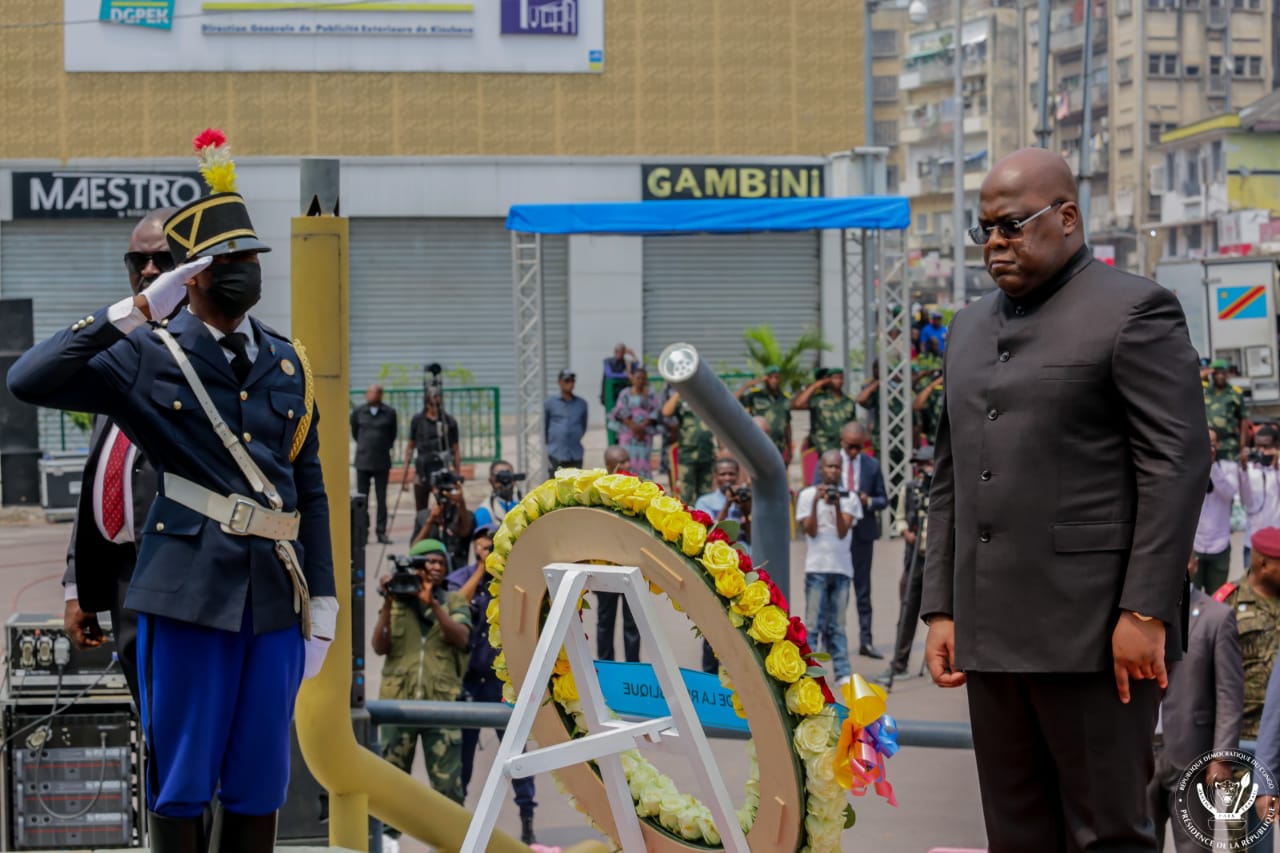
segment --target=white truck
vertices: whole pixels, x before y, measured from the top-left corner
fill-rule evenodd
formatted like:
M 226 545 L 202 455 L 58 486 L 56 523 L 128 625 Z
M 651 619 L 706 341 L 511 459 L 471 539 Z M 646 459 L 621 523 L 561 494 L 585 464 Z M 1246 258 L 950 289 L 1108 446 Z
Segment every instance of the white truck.
M 1277 313 L 1280 308 L 1280 259 L 1273 257 L 1242 257 L 1160 262 L 1156 270 L 1156 282 L 1177 294 L 1186 315 L 1191 339 L 1202 360 L 1225 359 L 1239 369 L 1239 378 L 1232 381 L 1244 391 L 1252 410 L 1280 416 L 1280 376 L 1277 372 Z

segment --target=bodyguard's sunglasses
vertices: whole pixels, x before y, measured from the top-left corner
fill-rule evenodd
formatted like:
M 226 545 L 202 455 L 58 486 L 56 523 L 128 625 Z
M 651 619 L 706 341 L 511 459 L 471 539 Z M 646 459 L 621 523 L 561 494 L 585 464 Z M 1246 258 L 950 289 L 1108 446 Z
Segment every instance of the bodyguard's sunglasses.
M 993 231 L 999 231 L 1001 237 L 1006 240 L 1013 240 L 1021 237 L 1024 227 L 1032 221 L 1053 209 L 1065 203 L 1064 198 L 1053 202 L 1040 210 L 1021 220 L 1005 220 L 990 226 L 974 226 L 968 230 L 968 234 L 973 242 L 978 245 L 985 245 Z
M 123 256 L 128 270 L 134 274 L 140 274 L 147 267 L 148 262 L 153 263 L 160 272 L 166 272 L 175 268 L 175 263 L 172 254 L 167 251 L 153 253 L 137 252 L 128 252 Z

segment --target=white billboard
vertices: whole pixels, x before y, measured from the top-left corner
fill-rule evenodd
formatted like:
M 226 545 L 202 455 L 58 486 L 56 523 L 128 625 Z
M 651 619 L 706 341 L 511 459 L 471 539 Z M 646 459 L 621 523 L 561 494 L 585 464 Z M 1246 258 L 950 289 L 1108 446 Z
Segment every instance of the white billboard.
M 144 3 L 126 0 L 64 0 L 64 58 L 67 72 L 261 72 L 276 71 L 598 73 L 604 70 L 604 0 L 475 0 L 471 2 L 419 2 L 415 0 L 154 0 Z

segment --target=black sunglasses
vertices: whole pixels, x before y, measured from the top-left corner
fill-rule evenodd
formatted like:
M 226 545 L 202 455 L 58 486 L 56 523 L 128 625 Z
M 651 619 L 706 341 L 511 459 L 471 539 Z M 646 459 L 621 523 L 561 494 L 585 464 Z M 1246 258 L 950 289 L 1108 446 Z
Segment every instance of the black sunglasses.
M 1018 239 L 1022 236 L 1023 228 L 1032 221 L 1053 209 L 1065 203 L 1065 198 L 1055 201 L 1036 212 L 1021 220 L 1005 220 L 990 226 L 975 226 L 971 228 L 967 232 L 973 242 L 978 245 L 985 245 L 993 231 L 998 231 L 1001 237 L 1006 240 Z
M 176 265 L 171 253 L 166 251 L 152 253 L 140 252 L 126 252 L 123 258 L 130 272 L 140 275 L 150 262 L 161 272 L 166 272 L 174 269 Z

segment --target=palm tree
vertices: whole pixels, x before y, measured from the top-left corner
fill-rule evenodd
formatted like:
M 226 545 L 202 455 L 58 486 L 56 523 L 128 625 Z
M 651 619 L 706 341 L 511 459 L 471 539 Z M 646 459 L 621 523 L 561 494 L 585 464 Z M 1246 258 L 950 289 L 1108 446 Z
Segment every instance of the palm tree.
M 779 367 L 782 388 L 793 393 L 802 389 L 811 381 L 812 369 L 817 366 L 817 354 L 822 351 L 829 351 L 832 347 L 816 328 L 806 328 L 792 345 L 784 351 L 768 324 L 744 329 L 748 359 L 753 369 L 760 372 L 769 366 Z M 814 355 L 811 363 L 806 363 L 804 356 L 811 351 Z

